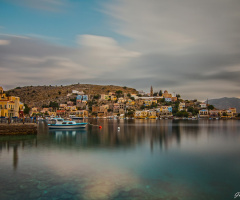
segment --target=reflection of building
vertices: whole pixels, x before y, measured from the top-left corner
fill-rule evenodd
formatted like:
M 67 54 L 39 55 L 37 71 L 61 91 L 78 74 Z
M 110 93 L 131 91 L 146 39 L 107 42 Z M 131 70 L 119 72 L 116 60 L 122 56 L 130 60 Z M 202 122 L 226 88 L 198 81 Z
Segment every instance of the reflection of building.
M 17 141 L 15 136 L 12 137 L 14 138 L 9 139 L 5 141 L 6 140 L 1 141 L 0 139 L 0 152 L 4 149 L 6 149 L 8 153 L 9 151 L 12 147 L 13 152 L 12 159 L 12 165 L 14 170 L 17 170 L 18 165 L 19 161 L 19 149 L 24 149 L 25 145 L 27 144 L 29 148 L 29 145 L 36 146 L 37 144 L 37 140 L 36 136 L 22 136 L 23 139 L 19 140 L 19 138 Z

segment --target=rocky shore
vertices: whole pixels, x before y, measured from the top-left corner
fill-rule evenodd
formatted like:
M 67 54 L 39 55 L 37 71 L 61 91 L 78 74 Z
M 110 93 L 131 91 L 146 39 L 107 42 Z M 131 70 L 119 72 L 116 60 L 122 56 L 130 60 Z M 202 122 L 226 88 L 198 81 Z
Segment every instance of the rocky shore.
M 0 135 L 36 135 L 37 133 L 37 124 L 30 123 L 32 124 L 0 124 Z

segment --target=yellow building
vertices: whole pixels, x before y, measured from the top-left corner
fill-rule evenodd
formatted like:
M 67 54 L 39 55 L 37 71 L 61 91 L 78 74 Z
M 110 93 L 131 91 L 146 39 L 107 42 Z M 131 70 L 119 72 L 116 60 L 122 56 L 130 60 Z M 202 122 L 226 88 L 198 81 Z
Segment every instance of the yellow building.
M 23 112 L 24 107 L 22 103 L 21 104 L 20 99 L 19 97 L 9 96 L 7 97 L 5 93 L 4 94 L 3 89 L 4 88 L 0 87 L 0 113 L 1 117 L 19 117 L 19 113 L 22 112 Z
M 118 100 L 117 99 L 117 97 L 115 96 L 111 96 L 111 100 L 114 101 Z
M 151 119 L 156 119 L 157 115 L 156 116 L 156 111 L 154 110 L 149 110 L 148 113 L 148 118 Z
M 140 119 L 144 119 L 148 117 L 148 111 L 142 110 L 144 111 L 135 111 L 135 118 Z
M 165 90 L 163 94 L 162 93 L 163 98 L 172 98 L 172 94 L 169 94 L 167 90 Z

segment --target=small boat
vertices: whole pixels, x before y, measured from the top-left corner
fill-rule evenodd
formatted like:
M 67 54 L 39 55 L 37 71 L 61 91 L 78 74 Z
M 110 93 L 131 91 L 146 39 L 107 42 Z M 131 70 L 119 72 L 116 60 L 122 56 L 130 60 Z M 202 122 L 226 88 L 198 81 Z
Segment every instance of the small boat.
M 85 128 L 88 123 L 78 123 L 74 121 L 68 121 L 61 118 L 53 118 L 48 125 L 49 129 L 72 129 L 81 128 Z
M 73 120 L 82 120 L 83 118 L 84 117 L 79 117 L 75 115 L 69 115 L 69 117 Z

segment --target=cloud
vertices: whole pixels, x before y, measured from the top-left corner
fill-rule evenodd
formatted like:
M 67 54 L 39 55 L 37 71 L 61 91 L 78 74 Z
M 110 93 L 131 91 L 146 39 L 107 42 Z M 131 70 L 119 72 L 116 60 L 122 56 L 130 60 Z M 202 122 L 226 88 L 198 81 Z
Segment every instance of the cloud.
M 19 5 L 26 7 L 34 8 L 35 9 L 49 11 L 53 12 L 57 12 L 61 11 L 64 7 L 66 7 L 67 0 L 20 0 L 22 1 L 14 0 L 7 0 L 8 3 L 11 3 Z
M 238 78 L 238 73 L 231 73 L 230 70 L 237 72 L 240 70 L 240 28 L 238 25 L 240 21 L 240 2 L 232 0 L 227 2 L 223 0 L 205 0 L 201 1 L 193 0 L 184 0 L 180 2 L 176 0 L 168 1 L 125 0 L 120 1 L 116 0 L 106 6 L 105 13 L 112 17 L 111 23 L 116 32 L 132 40 L 127 46 L 133 50 L 140 52 L 141 56 L 137 59 L 133 59 L 129 66 L 129 71 L 140 77 L 128 81 L 136 87 L 146 85 L 144 89 L 149 90 L 151 84 L 156 90 L 168 88 L 169 90 L 181 93 L 187 98 L 207 98 L 208 96 L 219 97 L 226 95 L 236 96 L 236 86 L 240 84 Z M 214 89 L 222 86 L 223 90 L 220 92 Z
M 0 46 L 0 72 L 5 75 L 1 79 L 3 86 L 15 86 L 47 84 L 70 84 L 78 82 L 100 83 L 105 80 L 112 78 L 113 80 L 118 78 L 120 74 L 124 75 L 125 71 L 124 68 L 131 59 L 139 56 L 138 52 L 131 51 L 119 46 L 117 42 L 112 38 L 93 35 L 81 35 L 77 37 L 79 45 L 78 48 L 55 45 L 38 38 L 34 38 L 14 37 L 5 35 L 3 36 L 12 42 L 7 46 Z
M 91 67 L 96 67 L 97 65 L 101 72 L 108 72 L 117 68 L 123 68 L 129 60 L 129 59 L 140 56 L 138 52 L 130 51 L 119 46 L 115 40 L 113 38 L 93 35 L 80 35 L 77 40 L 81 48 L 80 52 L 81 52 L 82 55 L 83 53 L 82 60 L 86 66 L 87 65 Z
M 50 43 L 51 38 L 35 34 L 30 34 L 26 36 L 0 34 L 1 41 L 9 41 L 8 45 L 0 45 L 0 73 L 8 74 L 11 80 L 5 76 L 1 79 L 6 86 L 13 85 L 56 84 L 71 84 L 75 82 L 99 84 L 105 84 L 124 85 L 148 91 L 152 84 L 155 91 L 167 89 L 172 92 L 180 93 L 184 98 L 197 98 L 202 99 L 229 96 L 238 96 L 240 81 L 238 80 L 240 68 L 240 12 L 240 2 L 233 0 L 226 1 L 222 0 L 184 0 L 180 2 L 176 0 L 167 1 L 161 0 L 130 0 L 114 0 L 103 5 L 103 12 L 108 16 L 112 30 L 116 31 L 118 35 L 130 38 L 123 43 L 119 42 L 112 37 L 86 34 L 76 36 L 77 47 L 62 46 Z M 52 8 L 62 9 L 66 1 L 37 1 L 35 7 L 42 8 L 48 4 Z M 25 5 L 29 0 L 20 1 Z
M 10 41 L 8 40 L 0 40 L 0 45 L 6 45 L 10 44 Z

